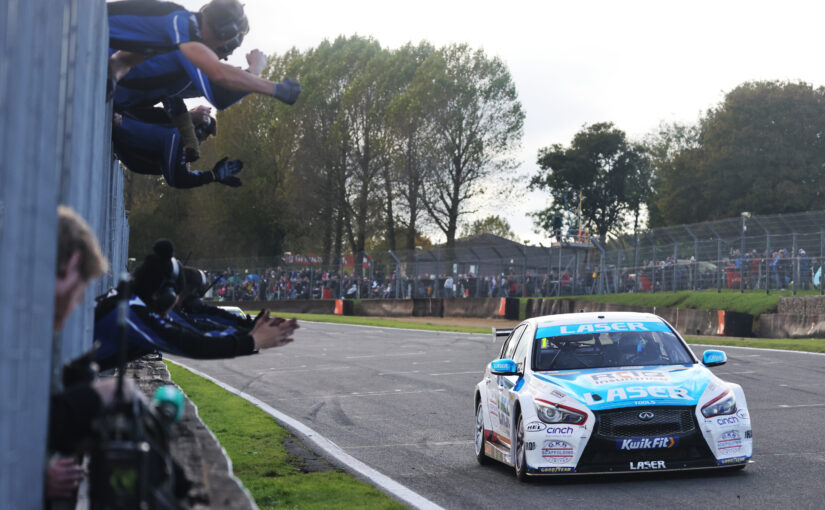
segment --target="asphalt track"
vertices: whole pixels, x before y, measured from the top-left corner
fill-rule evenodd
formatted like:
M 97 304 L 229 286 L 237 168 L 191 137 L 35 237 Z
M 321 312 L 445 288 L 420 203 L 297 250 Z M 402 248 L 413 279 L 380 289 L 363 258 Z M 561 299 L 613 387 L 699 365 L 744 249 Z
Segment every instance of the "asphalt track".
M 446 509 L 513 508 L 659 509 L 666 508 L 772 508 L 825 509 L 825 355 L 724 347 L 729 359 L 727 364 L 713 369 L 721 378 L 743 385 L 753 422 L 754 462 L 741 472 L 646 473 L 629 475 L 541 478 L 520 484 L 506 465 L 479 466 L 473 455 L 473 390 L 486 363 L 495 357 L 500 345 L 489 336 L 303 322 L 294 343 L 253 356 L 218 361 L 180 360 L 186 364 L 257 398 L 329 439 L 355 458 Z M 705 348 L 693 347 L 698 354 Z

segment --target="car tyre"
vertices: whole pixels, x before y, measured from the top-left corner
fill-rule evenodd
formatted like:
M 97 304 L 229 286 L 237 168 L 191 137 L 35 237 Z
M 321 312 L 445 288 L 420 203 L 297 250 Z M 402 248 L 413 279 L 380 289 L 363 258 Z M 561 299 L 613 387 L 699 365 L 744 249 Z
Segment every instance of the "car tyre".
M 513 443 L 514 467 L 516 476 L 519 481 L 524 482 L 528 481 L 526 460 L 525 433 L 525 429 L 522 415 L 519 414 L 517 422 L 517 429 Z
M 475 453 L 477 462 L 482 465 L 488 465 L 490 462 L 490 458 L 485 455 L 484 450 L 484 429 L 483 410 L 483 406 L 481 402 L 479 402 L 476 408 L 476 421 L 474 437 L 475 441 Z

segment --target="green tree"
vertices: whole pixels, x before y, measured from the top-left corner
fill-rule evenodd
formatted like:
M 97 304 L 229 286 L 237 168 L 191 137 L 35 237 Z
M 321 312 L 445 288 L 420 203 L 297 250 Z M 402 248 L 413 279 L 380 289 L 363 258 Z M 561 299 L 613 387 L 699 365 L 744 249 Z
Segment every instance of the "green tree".
M 431 219 L 445 235 L 448 248 L 454 246 L 460 214 L 465 214 L 468 200 L 482 193 L 484 180 L 518 166 L 513 155 L 521 143 L 524 115 L 515 86 L 506 65 L 497 57 L 488 57 L 483 50 L 472 50 L 469 46 L 462 44 L 442 48 L 428 58 L 416 79 L 428 84 L 426 101 L 431 105 L 432 119 L 430 134 L 433 151 L 431 162 L 433 171 L 424 186 L 422 198 Z
M 575 135 L 570 146 L 566 148 L 559 144 L 540 149 L 537 162 L 540 168 L 539 172 L 531 178 L 530 188 L 548 191 L 555 205 L 534 214 L 537 226 L 552 234 L 552 220 L 567 196 L 577 202 L 581 193 L 583 227 L 596 232 L 603 243 L 608 233 L 624 228 L 629 212 L 637 217 L 643 194 L 630 188 L 642 186 L 650 180 L 650 164 L 642 147 L 629 143 L 624 132 L 614 127 L 613 123 L 597 123 L 584 128 Z
M 471 223 L 465 225 L 462 231 L 461 237 L 466 237 L 484 234 L 490 234 L 512 240 L 516 240 L 509 223 L 507 220 L 497 215 L 491 215 L 484 218 L 475 220 Z
M 709 110 L 696 127 L 696 136 L 686 136 L 684 146 L 657 162 L 654 196 L 650 200 L 651 226 L 696 222 L 738 216 L 743 210 L 760 214 L 789 213 L 821 208 L 825 189 L 822 165 L 825 158 L 825 88 L 814 88 L 809 84 L 772 81 L 744 83 L 728 93 L 720 104 Z

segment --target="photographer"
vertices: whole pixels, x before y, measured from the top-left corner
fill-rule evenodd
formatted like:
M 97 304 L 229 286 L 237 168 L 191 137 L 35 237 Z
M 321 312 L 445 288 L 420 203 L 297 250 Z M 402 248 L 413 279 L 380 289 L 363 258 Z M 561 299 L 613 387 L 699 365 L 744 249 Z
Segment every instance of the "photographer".
M 135 359 L 146 354 L 159 351 L 193 358 L 210 359 L 227 358 L 252 354 L 261 349 L 283 346 L 293 341 L 293 335 L 298 326 L 296 321 L 269 317 L 268 312 L 262 315 L 251 330 L 219 336 L 211 336 L 193 330 L 169 317 L 169 313 L 178 302 L 178 294 L 184 289 L 184 278 L 181 263 L 173 257 L 174 248 L 170 241 L 161 238 L 153 247 L 153 251 L 133 273 L 132 293 L 129 299 L 129 328 L 127 333 L 128 359 Z M 96 354 L 96 360 L 103 370 L 116 365 L 117 351 L 116 306 L 118 295 L 116 289 L 96 305 L 94 337 L 101 344 Z
M 110 379 L 69 385 L 62 392 L 54 394 L 50 399 L 48 448 L 51 453 L 60 453 L 48 463 L 46 475 L 46 501 L 69 500 L 75 497 L 77 488 L 86 473 L 74 457 L 66 457 L 83 451 L 84 444 L 92 435 L 92 424 L 104 407 L 112 402 L 114 395 L 114 381 Z M 68 317 L 82 300 L 88 284 L 108 270 L 108 264 L 90 227 L 80 216 L 68 207 L 60 206 L 58 210 L 58 237 L 57 272 L 54 301 L 54 331 L 59 333 Z M 126 389 L 125 396 L 130 399 L 139 394 L 130 384 Z
M 217 182 L 232 187 L 238 187 L 243 184 L 236 175 L 243 169 L 243 163 L 239 160 L 222 159 L 208 172 L 192 171 L 186 157 L 182 138 L 175 128 L 145 123 L 124 116 L 119 124 L 112 129 L 115 156 L 129 169 L 137 173 L 149 175 L 162 175 L 169 185 L 176 188 L 191 188 Z M 197 141 L 201 144 L 216 133 L 216 120 L 209 116 L 209 108 L 201 106 L 191 111 L 195 124 Z

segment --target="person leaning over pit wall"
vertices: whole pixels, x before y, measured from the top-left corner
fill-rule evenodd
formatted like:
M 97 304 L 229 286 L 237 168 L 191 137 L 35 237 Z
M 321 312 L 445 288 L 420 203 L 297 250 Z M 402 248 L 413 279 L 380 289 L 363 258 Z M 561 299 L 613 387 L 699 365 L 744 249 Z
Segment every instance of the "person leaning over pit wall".
M 136 0 L 107 3 L 110 41 L 108 94 L 113 94 L 118 81 L 126 77 L 132 68 L 153 57 L 178 50 L 187 62 L 207 76 L 208 80 L 228 90 L 246 93 L 254 92 L 274 97 L 288 104 L 294 104 L 300 93 L 300 85 L 287 77 L 283 82 L 273 82 L 222 62 L 221 58 L 239 46 L 249 27 L 242 5 L 236 0 L 212 0 L 195 14 L 172 2 L 148 2 Z M 187 149 L 197 152 L 197 146 L 190 130 L 191 119 L 181 110 L 174 118 L 174 125 L 181 130 Z M 206 82 L 203 78 L 191 81 Z M 178 64 L 177 69 L 186 72 Z
M 236 330 L 251 330 L 255 325 L 257 318 L 241 317 L 218 307 L 206 304 L 201 300 L 211 283 L 207 279 L 205 272 L 196 268 L 186 266 L 183 270 L 185 282 L 185 286 L 175 310 L 187 321 L 202 330 L 207 331 L 223 328 L 230 328 Z
M 181 137 L 175 128 L 141 122 L 127 117 L 115 117 L 121 121 L 116 121 L 112 133 L 114 151 L 117 158 L 131 171 L 147 175 L 162 175 L 169 186 L 177 188 L 192 188 L 216 182 L 232 187 L 238 187 L 243 184 L 237 175 L 244 167 L 241 160 L 229 160 L 225 157 L 216 163 L 211 171 L 201 172 L 191 170 L 191 164 L 187 161 Z M 201 144 L 216 133 L 216 120 L 209 115 L 209 107 L 200 106 L 190 111 L 195 124 L 197 141 Z
M 104 407 L 113 402 L 116 382 L 112 379 L 101 379 L 96 381 L 71 384 L 66 380 L 64 390 L 53 395 L 50 399 L 48 449 L 52 458 L 47 465 L 46 480 L 46 501 L 51 502 L 74 499 L 79 484 L 85 475 L 76 457 L 84 448 L 84 443 L 91 438 L 93 422 L 101 413 Z M 57 273 L 54 298 L 54 332 L 59 333 L 68 317 L 82 300 L 88 284 L 108 270 L 108 264 L 90 227 L 78 214 L 68 207 L 60 206 L 58 210 L 58 236 Z M 130 381 L 126 381 L 124 396 L 129 400 L 143 397 Z
M 158 351 L 192 358 L 207 359 L 229 358 L 256 353 L 261 349 L 283 346 L 293 341 L 294 331 L 299 327 L 295 319 L 287 320 L 269 316 L 268 311 L 263 313 L 249 332 L 241 332 L 220 336 L 209 336 L 177 323 L 168 316 L 176 304 L 185 283 L 181 264 L 174 256 L 174 248 L 171 242 L 161 238 L 153 245 L 153 250 L 135 270 L 132 276 L 132 293 L 129 299 L 129 329 L 127 333 L 127 358 L 131 360 Z M 96 306 L 94 334 L 95 341 L 100 343 L 94 359 L 103 370 L 114 367 L 117 362 L 118 345 L 117 322 L 117 290 L 113 290 Z

